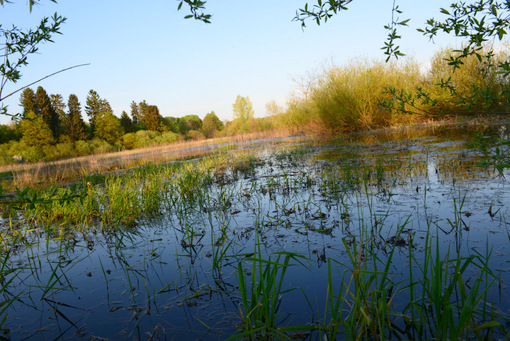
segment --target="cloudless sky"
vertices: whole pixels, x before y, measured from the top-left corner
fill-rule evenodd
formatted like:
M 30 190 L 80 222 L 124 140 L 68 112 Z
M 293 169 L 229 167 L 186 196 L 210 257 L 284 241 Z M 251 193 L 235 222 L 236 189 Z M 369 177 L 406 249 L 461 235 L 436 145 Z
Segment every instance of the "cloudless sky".
M 69 95 L 75 93 L 84 107 L 89 89 L 93 89 L 110 102 L 115 114 L 120 117 L 123 110 L 130 113 L 130 103 L 144 101 L 158 106 L 162 115 L 179 117 L 189 114 L 197 114 L 202 118 L 212 110 L 222 119 L 232 119 L 232 107 L 237 95 L 249 96 L 254 105 L 256 117 L 266 116 L 265 104 L 272 100 L 283 106 L 296 85 L 293 80 L 328 65 L 345 65 L 358 58 L 385 60 L 382 49 L 387 33 L 382 26 L 391 22 L 392 0 L 354 0 L 347 10 L 318 27 L 312 20 L 303 31 L 299 23 L 292 21 L 297 9 L 304 6 L 305 0 L 208 0 L 206 12 L 213 15 L 211 25 L 183 18 L 188 12 L 185 4 L 181 11 L 177 11 L 178 0 L 129 1 L 122 0 L 59 0 L 57 4 L 44 0 L 30 12 L 26 0 L 19 0 L 0 8 L 0 22 L 5 29 L 13 24 L 22 28 L 35 27 L 42 17 L 51 15 L 55 12 L 68 18 L 61 30 L 62 34 L 54 37 L 54 43 L 42 44 L 38 54 L 30 57 L 28 66 L 22 69 L 22 80 L 4 90 L 4 95 L 45 75 L 73 65 L 87 63 L 91 65 L 60 73 L 31 87 L 35 90 L 39 84 L 50 94 L 61 94 L 66 104 Z M 401 19 L 411 18 L 409 28 L 399 29 L 403 38 L 399 43 L 403 52 L 424 65 L 440 47 L 461 45 L 462 41 L 443 36 L 431 42 L 417 31 L 431 17 L 440 18 L 439 8 L 448 4 L 441 0 L 423 1 L 400 1 Z M 21 111 L 18 93 L 5 101 L 11 114 Z M 1 116 L 0 123 L 7 123 L 9 119 Z M 317 0 L 309 0 L 311 6 Z

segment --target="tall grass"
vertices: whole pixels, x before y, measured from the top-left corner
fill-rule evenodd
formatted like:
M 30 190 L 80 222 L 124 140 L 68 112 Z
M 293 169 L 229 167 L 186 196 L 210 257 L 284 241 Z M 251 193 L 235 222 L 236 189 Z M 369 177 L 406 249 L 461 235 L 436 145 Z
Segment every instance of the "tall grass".
M 385 63 L 378 61 L 356 61 L 340 66 L 328 66 L 319 74 L 312 74 L 309 79 L 297 85 L 303 93 L 290 96 L 286 110 L 278 110 L 272 118 L 275 126 L 312 134 L 332 134 L 400 125 L 417 122 L 424 122 L 466 114 L 477 115 L 507 114 L 510 110 L 510 80 L 502 76 L 496 65 L 507 58 L 507 50 L 493 54 L 492 64 L 473 56 L 464 59 L 461 68 L 455 69 L 448 62 L 457 53 L 452 49 L 441 49 L 431 60 L 429 69 L 425 70 L 417 63 L 413 61 Z
M 282 121 L 295 127 L 313 133 L 363 130 L 389 126 L 405 121 L 413 120 L 409 117 L 399 116 L 380 107 L 379 103 L 390 98 L 389 94 L 385 93 L 385 88 L 392 87 L 410 92 L 420 79 L 418 64 L 411 62 L 403 63 L 363 62 L 353 62 L 348 65 L 340 67 L 331 67 L 323 71 L 311 93 L 306 100 L 300 99 L 291 100 L 288 111 L 282 114 Z

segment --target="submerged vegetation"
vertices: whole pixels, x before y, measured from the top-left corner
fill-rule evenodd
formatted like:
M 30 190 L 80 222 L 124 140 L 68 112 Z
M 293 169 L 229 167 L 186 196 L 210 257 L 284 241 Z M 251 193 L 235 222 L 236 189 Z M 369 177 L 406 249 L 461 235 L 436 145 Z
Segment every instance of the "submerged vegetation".
M 195 336 L 205 339 L 386 339 L 394 337 L 408 339 L 476 339 L 507 338 L 509 298 L 504 294 L 509 275 L 496 264 L 506 261 L 509 251 L 505 203 L 508 196 L 499 189 L 496 174 L 477 169 L 478 155 L 468 152 L 451 126 L 430 131 L 403 130 L 403 142 L 383 133 L 355 136 L 326 144 L 273 141 L 276 148 L 237 152 L 230 150 L 191 160 L 143 165 L 114 172 L 89 174 L 64 185 L 40 185 L 3 202 L 2 241 L 2 326 L 5 338 L 86 336 L 95 337 L 158 339 Z M 485 126 L 470 126 L 467 133 L 490 133 Z M 28 327 L 23 321 L 40 321 L 37 327 Z

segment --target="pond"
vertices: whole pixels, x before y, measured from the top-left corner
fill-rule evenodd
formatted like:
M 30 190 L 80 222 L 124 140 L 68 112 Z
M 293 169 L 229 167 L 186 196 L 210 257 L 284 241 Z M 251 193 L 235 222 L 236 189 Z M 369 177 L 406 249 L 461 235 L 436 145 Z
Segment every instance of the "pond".
M 479 124 L 428 126 L 355 134 L 327 140 L 301 139 L 266 141 L 244 151 L 226 150 L 196 159 L 135 168 L 123 172 L 84 177 L 80 185 L 85 194 L 81 198 L 64 202 L 54 201 L 25 207 L 2 220 L 2 272 L 3 314 L 2 337 L 15 340 L 34 339 L 193 339 L 210 340 L 233 338 L 322 340 L 383 337 L 402 339 L 507 337 L 510 273 L 509 193 L 506 178 L 492 169 L 479 167 L 480 156 L 465 144 L 476 136 L 503 136 L 509 128 L 504 124 Z

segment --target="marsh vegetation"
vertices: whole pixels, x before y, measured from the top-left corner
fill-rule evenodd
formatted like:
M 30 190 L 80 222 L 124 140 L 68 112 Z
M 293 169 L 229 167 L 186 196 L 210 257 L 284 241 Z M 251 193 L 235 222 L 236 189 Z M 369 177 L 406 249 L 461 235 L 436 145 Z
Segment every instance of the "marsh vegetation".
M 442 127 L 425 127 L 357 134 L 331 140 L 276 140 L 251 146 L 250 150 L 219 149 L 208 155 L 84 175 L 54 186 L 43 183 L 30 188 L 27 203 L 12 197 L 3 203 L 1 233 L 2 337 L 9 339 L 44 338 L 180 339 L 184 338 L 221 339 L 459 339 L 507 338 L 509 298 L 505 291 L 510 279 L 506 265 L 510 256 L 506 183 L 497 170 L 480 167 L 480 154 L 468 148 L 465 142 L 478 135 L 492 136 L 506 132 L 500 125 L 477 124 Z

